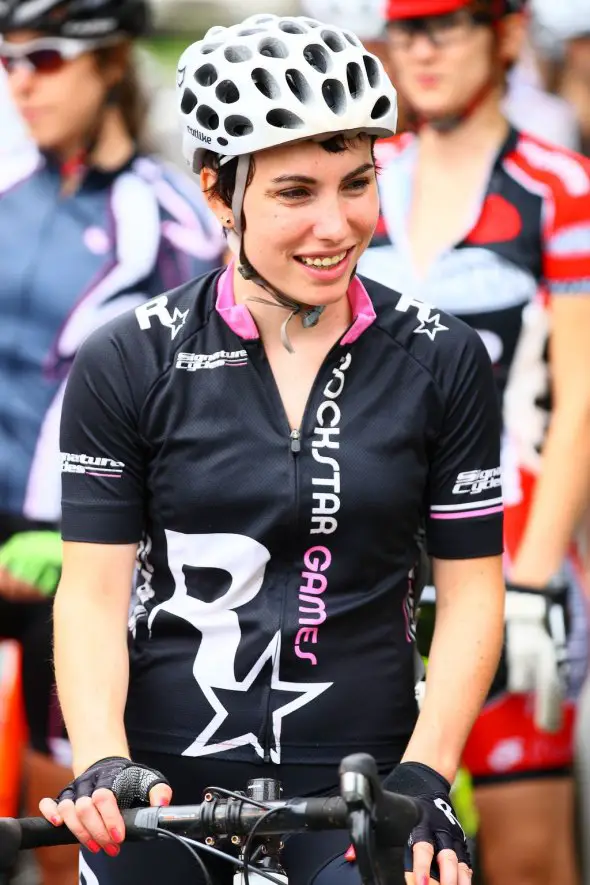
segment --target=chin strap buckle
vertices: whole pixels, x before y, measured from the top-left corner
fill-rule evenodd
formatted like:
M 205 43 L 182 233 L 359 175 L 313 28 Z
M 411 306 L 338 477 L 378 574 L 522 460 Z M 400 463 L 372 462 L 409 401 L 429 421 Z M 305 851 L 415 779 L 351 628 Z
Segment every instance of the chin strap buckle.
M 319 305 L 319 306 L 312 307 L 305 310 L 302 316 L 302 324 L 304 328 L 308 328 L 316 326 L 326 306 Z

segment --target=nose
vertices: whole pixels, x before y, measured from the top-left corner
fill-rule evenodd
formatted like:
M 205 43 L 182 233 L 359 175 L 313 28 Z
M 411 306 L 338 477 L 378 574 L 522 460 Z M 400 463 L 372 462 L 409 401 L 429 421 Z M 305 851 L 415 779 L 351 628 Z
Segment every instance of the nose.
M 436 47 L 430 35 L 424 31 L 419 32 L 414 34 L 409 49 L 409 51 L 415 60 L 430 60 L 436 52 Z
M 318 239 L 332 242 L 337 244 L 347 239 L 350 228 L 347 211 L 347 207 L 343 198 L 339 195 L 325 199 L 317 208 L 317 215 L 314 226 L 314 234 Z

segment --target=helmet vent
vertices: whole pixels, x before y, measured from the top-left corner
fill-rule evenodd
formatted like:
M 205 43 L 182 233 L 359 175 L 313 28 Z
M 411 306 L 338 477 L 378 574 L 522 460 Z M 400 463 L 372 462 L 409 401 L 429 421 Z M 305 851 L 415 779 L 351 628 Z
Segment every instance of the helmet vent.
M 352 46 L 357 47 L 363 46 L 360 41 L 356 36 L 356 35 L 349 31 L 344 31 L 343 29 L 343 34 L 346 39 Z
M 304 58 L 312 68 L 322 74 L 327 73 L 331 65 L 331 60 L 325 48 L 318 44 L 309 44 L 303 51 Z
M 380 82 L 380 76 L 379 67 L 376 59 L 369 55 L 364 55 L 363 60 L 368 79 L 370 86 L 374 88 L 378 86 Z
M 340 115 L 344 113 L 346 109 L 346 98 L 344 88 L 342 84 L 339 80 L 331 79 L 326 79 L 322 86 L 322 94 L 327 105 L 333 113 Z
M 333 52 L 340 52 L 346 49 L 346 42 L 341 36 L 331 31 L 321 31 L 321 37 L 324 42 Z
M 211 64 L 206 64 L 198 68 L 194 75 L 195 80 L 202 86 L 209 86 L 215 83 L 218 78 L 218 74 L 216 68 Z
M 301 103 L 305 103 L 309 100 L 310 94 L 309 86 L 304 76 L 297 69 L 288 69 L 285 73 L 285 79 L 290 90 L 293 94 Z
M 269 112 L 266 117 L 267 122 L 273 127 L 287 129 L 297 129 L 303 127 L 304 123 L 302 119 L 292 112 L 286 109 L 277 108 Z
M 225 129 L 228 135 L 232 137 L 242 137 L 251 134 L 253 131 L 253 123 L 247 118 L 240 115 L 230 115 L 225 121 Z
M 261 41 L 259 45 L 259 53 L 263 56 L 271 58 L 283 59 L 288 57 L 289 53 L 287 46 L 279 39 L 270 37 Z
M 259 33 L 264 33 L 265 29 L 261 27 L 250 28 L 241 30 L 237 32 L 237 36 L 242 37 L 250 36 Z
M 181 109 L 182 113 L 186 114 L 190 114 L 196 107 L 198 102 L 197 98 L 193 92 L 189 89 L 185 88 L 182 98 L 181 103 Z
M 278 26 L 283 32 L 291 34 L 303 34 L 307 33 L 307 28 L 301 23 L 296 22 L 287 20 L 284 20 L 279 22 Z
M 266 98 L 271 99 L 279 97 L 281 93 L 280 86 L 273 76 L 266 70 L 262 68 L 257 68 L 252 71 L 251 76 L 255 86 Z
M 229 46 L 224 51 L 225 58 L 232 63 L 238 63 L 252 59 L 252 51 L 246 45 L 238 45 L 236 46 Z
M 206 105 L 200 105 L 197 110 L 196 115 L 197 122 L 206 130 L 213 131 L 219 127 L 219 116 L 213 109 Z
M 211 43 L 201 47 L 200 51 L 202 55 L 210 54 L 220 47 L 223 43 Z
M 353 99 L 361 98 L 365 91 L 365 80 L 363 72 L 359 64 L 355 62 L 348 62 L 346 70 L 348 87 L 350 94 Z
M 391 107 L 391 101 L 385 96 L 383 96 L 378 99 L 373 108 L 371 113 L 371 117 L 373 120 L 377 120 L 385 116 L 390 111 Z
M 233 81 L 227 79 L 220 82 L 216 87 L 215 94 L 218 100 L 224 104 L 229 104 L 234 103 L 239 100 L 240 96 L 239 90 Z

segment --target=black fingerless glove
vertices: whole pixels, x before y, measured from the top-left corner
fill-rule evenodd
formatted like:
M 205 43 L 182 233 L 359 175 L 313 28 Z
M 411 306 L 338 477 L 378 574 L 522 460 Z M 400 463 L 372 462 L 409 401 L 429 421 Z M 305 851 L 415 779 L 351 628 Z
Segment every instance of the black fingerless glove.
M 459 863 L 465 863 L 471 869 L 471 861 L 465 834 L 457 818 L 450 799 L 450 784 L 445 778 L 426 765 L 415 762 L 405 762 L 397 766 L 394 770 L 383 782 L 384 789 L 417 799 L 422 809 L 422 820 L 412 831 L 409 841 L 409 849 L 406 853 L 406 870 L 411 872 L 413 868 L 412 846 L 419 842 L 428 842 L 433 846 L 435 854 L 431 869 L 431 877 L 440 880 L 440 874 L 436 857 L 440 850 L 449 849 L 456 853 Z
M 66 786 L 55 800 L 58 804 L 65 799 L 74 801 L 82 797 L 91 796 L 97 789 L 104 788 L 113 792 L 120 810 L 141 805 L 149 805 L 149 793 L 154 786 L 160 783 L 170 786 L 169 782 L 161 772 L 133 762 L 123 757 L 105 757 L 95 763 Z

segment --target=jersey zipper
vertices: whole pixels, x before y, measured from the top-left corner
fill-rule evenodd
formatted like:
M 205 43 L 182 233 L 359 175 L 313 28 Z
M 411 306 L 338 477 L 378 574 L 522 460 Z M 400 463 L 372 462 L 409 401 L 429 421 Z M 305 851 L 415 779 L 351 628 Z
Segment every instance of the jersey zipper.
M 289 437 L 289 445 L 290 457 L 293 465 L 295 530 L 296 535 L 299 527 L 299 505 L 300 501 L 299 488 L 299 475 L 298 456 L 301 450 L 301 433 L 299 429 L 290 430 Z M 272 730 L 270 726 L 271 720 L 271 703 L 272 689 L 268 690 L 267 701 L 263 727 L 264 741 L 263 746 L 265 763 L 271 763 L 271 758 L 270 753 L 272 741 Z M 287 602 L 286 593 L 283 593 L 283 597 L 281 601 L 281 611 L 279 620 L 278 629 L 280 630 L 284 622 L 285 607 Z
M 289 451 L 293 472 L 294 494 L 294 534 L 298 537 L 300 513 L 300 474 L 298 457 L 301 451 L 301 445 L 302 435 L 301 428 L 291 430 L 278 388 L 271 371 L 271 376 L 275 389 L 279 404 L 282 410 L 286 424 L 289 429 L 288 439 Z M 271 725 L 271 707 L 272 689 L 269 685 L 263 725 L 261 733 L 263 737 L 262 743 L 265 763 L 271 763 L 270 751 L 273 739 L 273 731 Z M 335 351 L 341 346 L 338 342 L 330 350 L 321 366 L 310 390 L 301 421 L 301 427 L 304 426 L 318 386 L 324 381 L 326 366 L 332 367 L 332 358 Z M 277 629 L 281 631 L 285 620 L 285 610 L 287 603 L 287 592 L 283 590 L 280 615 Z

